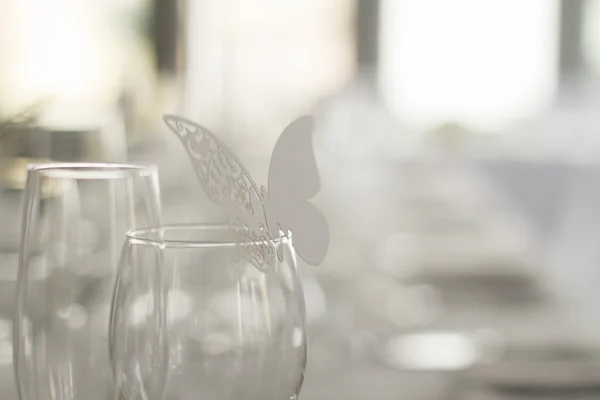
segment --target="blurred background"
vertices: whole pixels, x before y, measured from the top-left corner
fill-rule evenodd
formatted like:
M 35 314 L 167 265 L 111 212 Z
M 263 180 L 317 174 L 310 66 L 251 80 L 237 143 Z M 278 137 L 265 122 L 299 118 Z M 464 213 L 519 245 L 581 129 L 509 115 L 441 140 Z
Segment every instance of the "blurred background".
M 152 162 L 160 167 L 165 222 L 215 221 L 220 213 L 207 201 L 176 138 L 162 125 L 161 114 L 176 113 L 205 124 L 231 144 L 257 181 L 266 182 L 269 158 L 279 133 L 294 117 L 309 112 L 318 118 L 314 142 L 323 188 L 315 201 L 326 214 L 332 231 L 332 243 L 325 262 L 317 269 L 301 264 L 308 313 L 310 349 L 303 399 L 425 399 L 600 398 L 600 383 L 600 185 L 600 0 L 305 0 L 296 2 L 276 0 L 0 0 L 0 159 L 0 398 L 15 399 L 12 372 L 12 313 L 21 219 L 21 202 L 27 163 L 38 160 L 73 161 Z

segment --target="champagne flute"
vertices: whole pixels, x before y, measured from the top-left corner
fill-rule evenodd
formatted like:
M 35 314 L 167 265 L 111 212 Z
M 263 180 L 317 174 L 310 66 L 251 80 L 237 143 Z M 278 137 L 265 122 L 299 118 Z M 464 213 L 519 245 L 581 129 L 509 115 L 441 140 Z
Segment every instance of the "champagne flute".
M 109 358 L 108 331 L 110 309 L 121 249 L 128 230 L 135 227 L 154 226 L 160 223 L 160 202 L 156 167 L 130 165 L 80 163 L 37 164 L 29 167 L 25 192 L 25 205 L 17 288 L 17 307 L 14 337 L 14 364 L 20 400 L 107 400 L 113 398 L 114 386 Z

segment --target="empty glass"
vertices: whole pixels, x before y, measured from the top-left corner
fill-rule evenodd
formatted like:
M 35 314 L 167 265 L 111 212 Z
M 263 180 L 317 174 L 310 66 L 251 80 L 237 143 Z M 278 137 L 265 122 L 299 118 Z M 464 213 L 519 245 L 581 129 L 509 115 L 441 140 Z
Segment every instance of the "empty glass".
M 112 355 L 117 384 L 124 398 L 158 400 L 213 400 L 242 399 L 279 400 L 296 398 L 301 388 L 306 362 L 305 308 L 302 288 L 296 273 L 296 264 L 290 238 L 282 237 L 275 240 L 275 246 L 283 248 L 283 256 L 272 271 L 262 272 L 238 256 L 236 244 L 231 241 L 229 227 L 217 225 L 180 225 L 130 231 L 124 248 L 115 292 L 111 325 Z M 156 285 L 160 273 L 162 285 Z
M 25 193 L 25 206 L 17 294 L 17 312 L 14 335 L 15 371 L 21 400 L 112 400 L 114 387 L 109 357 L 108 334 L 110 308 L 121 250 L 127 231 L 135 227 L 154 226 L 160 223 L 160 207 L 157 172 L 154 167 L 109 164 L 59 163 L 29 167 Z

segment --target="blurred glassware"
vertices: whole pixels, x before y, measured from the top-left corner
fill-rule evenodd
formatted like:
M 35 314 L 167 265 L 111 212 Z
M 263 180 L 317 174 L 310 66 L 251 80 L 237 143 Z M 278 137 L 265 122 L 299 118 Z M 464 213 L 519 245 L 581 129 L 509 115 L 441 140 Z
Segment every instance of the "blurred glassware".
M 127 158 L 125 133 L 121 115 L 116 109 L 111 113 L 96 114 L 89 112 L 83 104 L 78 109 L 65 105 L 59 108 L 57 103 L 43 102 L 28 108 L 0 125 L 0 215 L 5 222 L 0 230 L 0 243 L 1 251 L 16 252 L 19 245 L 21 225 L 19 218 L 21 214 L 21 200 L 27 175 L 27 165 L 55 161 L 65 162 L 82 161 L 105 162 L 122 162 Z M 0 268 L 10 268 L 16 270 L 17 264 L 0 264 Z M 16 273 L 9 273 L 2 279 L 13 279 Z M 69 112 L 73 112 L 73 118 L 69 117 Z M 0 303 L 0 308 L 8 305 Z
M 119 253 L 127 230 L 137 227 L 155 226 L 161 222 L 157 173 L 156 168 L 130 165 L 79 163 L 36 164 L 28 169 L 17 295 L 17 312 L 14 334 L 14 367 L 21 400 L 73 399 L 80 398 L 106 400 L 111 399 L 113 385 L 108 354 L 108 334 L 109 310 L 118 265 Z
M 0 218 L 3 222 L 0 232 L 0 375 L 7 377 L 0 381 L 0 398 L 17 398 L 17 389 L 13 377 L 13 319 L 15 310 L 16 288 L 21 224 L 19 218 L 22 214 L 22 190 L 24 186 L 28 162 L 43 161 L 17 157 L 13 157 L 27 140 L 22 140 L 23 136 L 32 137 L 31 133 L 36 130 L 36 122 L 43 104 L 35 104 L 0 122 Z M 31 155 L 36 156 L 34 151 Z
M 296 273 L 295 254 L 288 239 L 284 237 L 277 239 L 276 246 L 283 247 L 284 257 L 271 272 L 265 273 L 238 257 L 234 242 L 229 238 L 229 226 L 213 225 L 173 225 L 158 229 L 143 229 L 130 232 L 124 249 L 111 318 L 111 351 L 118 387 L 130 399 L 160 398 L 166 381 L 166 400 L 191 400 L 200 397 L 215 399 L 296 399 L 301 388 L 306 362 L 307 341 L 305 329 L 305 308 L 302 288 Z M 157 290 L 154 272 L 158 273 L 162 262 L 164 284 Z
M 127 145 L 123 113 L 115 107 L 101 110 L 91 109 L 85 104 L 75 103 L 61 103 L 53 101 L 43 101 L 26 108 L 21 112 L 0 123 L 0 186 L 4 189 L 23 190 L 28 164 L 38 161 L 55 161 L 68 162 L 77 161 L 100 162 L 123 162 L 127 157 Z

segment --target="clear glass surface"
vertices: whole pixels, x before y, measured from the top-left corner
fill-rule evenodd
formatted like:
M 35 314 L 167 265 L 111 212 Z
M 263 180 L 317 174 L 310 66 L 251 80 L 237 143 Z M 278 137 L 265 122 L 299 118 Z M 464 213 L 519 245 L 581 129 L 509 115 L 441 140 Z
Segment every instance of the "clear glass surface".
M 108 334 L 110 309 L 120 256 L 126 232 L 130 229 L 160 224 L 160 205 L 157 173 L 154 167 L 110 164 L 60 163 L 31 166 L 27 177 L 20 260 L 17 288 L 17 312 L 14 335 L 14 360 L 17 383 L 21 400 L 107 400 L 113 398 L 114 385 L 109 358 Z
M 302 384 L 306 364 L 307 342 L 305 327 L 305 308 L 302 288 L 296 272 L 296 262 L 290 238 L 282 237 L 276 241 L 276 247 L 282 247 L 283 257 L 271 271 L 262 272 L 238 256 L 238 248 L 230 239 L 229 227 L 216 225 L 181 225 L 130 232 L 122 254 L 120 272 L 115 292 L 111 326 L 112 356 L 117 383 L 125 399 L 176 400 L 216 400 L 239 399 L 281 400 L 297 398 Z

